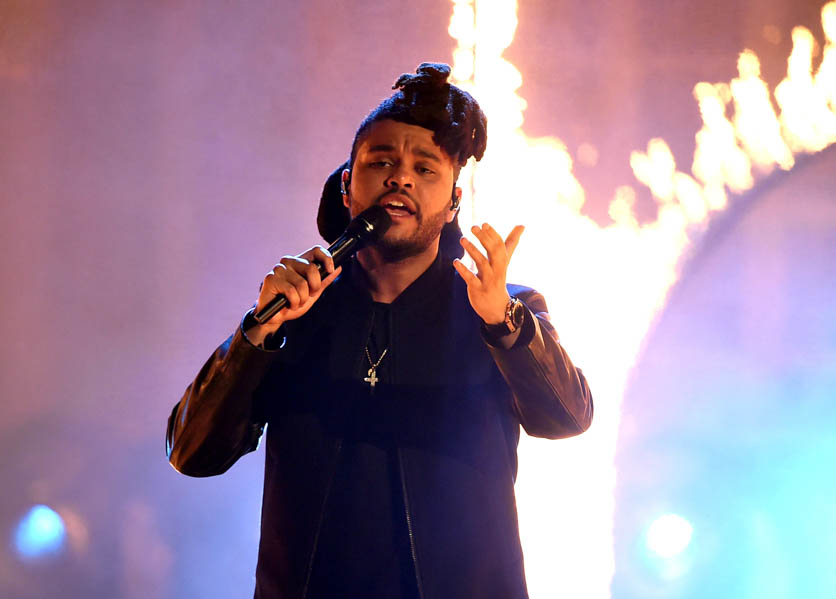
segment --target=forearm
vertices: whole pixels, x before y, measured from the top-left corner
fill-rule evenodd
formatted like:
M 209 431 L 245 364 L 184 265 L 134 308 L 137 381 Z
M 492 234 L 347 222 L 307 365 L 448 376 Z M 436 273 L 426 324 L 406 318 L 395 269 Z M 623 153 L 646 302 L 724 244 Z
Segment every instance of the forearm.
M 579 434 L 589 428 L 592 420 L 593 408 L 591 393 L 582 372 L 574 366 L 566 351 L 561 345 L 545 311 L 545 304 L 537 292 L 530 292 L 519 297 L 528 307 L 524 325 L 516 342 L 510 349 L 497 343 L 489 344 L 489 348 L 498 367 L 513 393 L 516 411 L 525 430 L 530 435 L 549 438 L 562 438 Z
M 167 451 L 171 465 L 180 472 L 193 476 L 210 476 L 224 472 L 242 455 L 254 449 L 257 445 L 263 426 L 254 415 L 256 389 L 273 361 L 274 354 L 255 347 L 244 335 L 240 328 L 216 350 L 187 389 L 170 416 L 167 431 Z

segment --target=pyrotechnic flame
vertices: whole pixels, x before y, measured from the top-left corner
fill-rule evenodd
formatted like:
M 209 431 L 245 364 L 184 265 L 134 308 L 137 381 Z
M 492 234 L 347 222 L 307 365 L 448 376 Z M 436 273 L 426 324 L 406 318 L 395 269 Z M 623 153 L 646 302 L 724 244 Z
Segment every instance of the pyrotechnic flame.
M 572 172 L 573 160 L 564 142 L 554 137 L 530 138 L 521 129 L 526 102 L 517 94 L 523 76 L 502 54 L 513 40 L 517 24 L 517 3 L 512 0 L 454 0 L 449 33 L 459 44 L 453 55 L 453 81 L 478 98 L 490 121 L 490 145 L 478 168 L 466 167 L 459 179 L 464 191 L 461 219 L 465 231 L 471 223 L 488 221 L 505 233 L 524 215 L 527 231 L 511 265 L 510 280 L 536 284 L 549 300 L 551 316 L 565 346 L 590 379 L 596 402 L 596 422 L 587 434 L 557 444 L 523 437 L 520 446 L 520 470 L 516 490 L 530 596 L 607 597 L 614 569 L 613 526 L 615 474 L 614 460 L 624 385 L 642 342 L 677 277 L 685 251 L 698 240 L 713 213 L 724 209 L 733 196 L 749 189 L 776 165 L 785 170 L 794 166 L 793 153 L 819 151 L 836 140 L 836 0 L 823 7 L 822 18 L 827 41 L 819 71 L 813 76 L 814 37 L 806 28 L 795 28 L 787 77 L 774 91 L 781 112 L 778 118 L 767 85 L 761 78 L 757 55 L 744 49 L 738 61 L 739 76 L 728 83 L 698 83 L 693 90 L 704 122 L 696 138 L 692 175 L 678 171 L 668 144 L 662 139 L 651 139 L 645 152 L 632 152 L 630 163 L 638 180 L 648 188 L 658 204 L 657 220 L 640 226 L 633 211 L 637 192 L 629 186 L 618 187 L 608 209 L 613 224 L 601 226 L 580 213 L 586 194 Z
M 724 209 L 727 203 L 726 187 L 735 192 L 742 192 L 752 187 L 751 162 L 746 154 L 738 144 L 733 123 L 726 117 L 725 109 L 731 95 L 728 85 L 701 82 L 696 85 L 694 91 L 703 121 L 703 127 L 696 135 L 696 146 L 692 168 L 692 172 L 704 185 L 704 196 L 711 209 Z
M 776 163 L 784 170 L 790 169 L 794 164 L 794 159 L 789 147 L 781 136 L 781 126 L 773 107 L 768 86 L 760 77 L 760 64 L 756 55 L 750 49 L 741 53 L 738 63 L 739 77 L 732 80 L 730 86 L 735 108 L 734 127 L 744 149 L 756 166 L 764 172 L 770 172 Z
M 776 87 L 775 96 L 781 108 L 781 122 L 784 136 L 793 152 L 818 152 L 836 141 L 836 116 L 829 105 L 827 94 L 832 91 L 833 83 L 825 80 L 826 75 L 832 75 L 834 58 L 832 45 L 828 43 L 827 54 L 828 58 L 827 71 L 821 72 L 822 78 L 813 76 L 812 65 L 815 48 L 815 39 L 810 31 L 803 27 L 795 27 L 792 33 L 793 49 L 788 61 L 788 76 Z

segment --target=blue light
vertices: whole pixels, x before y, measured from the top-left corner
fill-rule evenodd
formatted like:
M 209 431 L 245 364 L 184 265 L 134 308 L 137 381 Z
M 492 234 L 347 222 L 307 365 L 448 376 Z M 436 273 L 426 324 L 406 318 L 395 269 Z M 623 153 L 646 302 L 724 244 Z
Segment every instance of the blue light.
M 66 536 L 65 524 L 59 514 L 47 506 L 43 505 L 34 505 L 20 521 L 15 532 L 15 546 L 18 553 L 23 559 L 35 559 L 59 553 L 63 548 Z

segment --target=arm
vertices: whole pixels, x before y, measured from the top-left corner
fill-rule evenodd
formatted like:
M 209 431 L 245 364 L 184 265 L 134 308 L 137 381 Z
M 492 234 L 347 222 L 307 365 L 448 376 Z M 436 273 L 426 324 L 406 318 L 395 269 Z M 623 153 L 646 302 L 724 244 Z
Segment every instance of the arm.
M 240 457 L 256 448 L 264 427 L 257 414 L 257 391 L 262 380 L 280 351 L 270 351 L 273 336 L 285 322 L 294 320 L 304 315 L 342 270 L 333 266 L 333 260 L 326 250 L 318 246 L 297 257 L 286 256 L 264 277 L 255 311 L 260 309 L 280 293 L 287 298 L 289 305 L 264 324 L 257 324 L 249 312 L 236 332 L 219 347 L 206 363 L 170 415 L 167 431 L 167 452 L 171 465 L 181 473 L 193 476 L 209 476 L 223 473 Z M 315 260 L 325 264 L 328 276 L 321 280 Z
M 586 380 L 580 369 L 576 368 L 560 343 L 557 334 L 550 321 L 543 296 L 534 290 L 522 288 L 514 293 L 526 306 L 525 319 L 514 344 L 509 348 L 503 347 L 503 339 L 493 339 L 485 336 L 485 340 L 498 367 L 513 393 L 515 410 L 524 429 L 529 435 L 554 439 L 573 436 L 588 430 L 593 416 L 593 400 Z
M 526 432 L 531 435 L 552 438 L 561 438 L 579 434 L 590 426 L 593 412 L 591 395 L 582 372 L 574 367 L 550 323 L 544 299 L 534 290 L 520 288 L 517 296 L 527 307 L 522 327 L 510 335 L 498 339 L 486 340 L 496 363 L 513 393 L 516 411 Z M 461 244 L 474 261 L 477 270 L 474 274 L 459 260 L 454 261 L 454 266 L 467 284 L 468 297 L 472 307 L 485 324 L 491 325 L 503 322 L 510 295 L 505 280 L 508 265 L 523 231 L 521 226 L 515 227 L 504 241 L 487 223 L 480 227 L 474 226 L 471 230 L 485 248 L 485 255 L 471 242 L 462 237 Z
M 192 476 L 210 476 L 223 473 L 240 457 L 256 448 L 264 426 L 255 416 L 255 393 L 275 354 L 254 346 L 245 336 L 242 324 L 235 333 L 224 342 L 212 355 L 189 386 L 169 417 L 166 439 L 166 448 L 170 463 L 179 472 Z

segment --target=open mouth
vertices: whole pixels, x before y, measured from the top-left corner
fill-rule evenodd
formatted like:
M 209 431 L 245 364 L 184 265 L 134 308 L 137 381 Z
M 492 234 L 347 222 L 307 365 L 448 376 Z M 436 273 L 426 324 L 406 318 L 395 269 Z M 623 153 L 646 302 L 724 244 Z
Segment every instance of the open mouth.
M 414 211 L 405 203 L 395 198 L 384 201 L 383 205 L 387 212 L 393 217 L 405 217 L 413 215 Z

